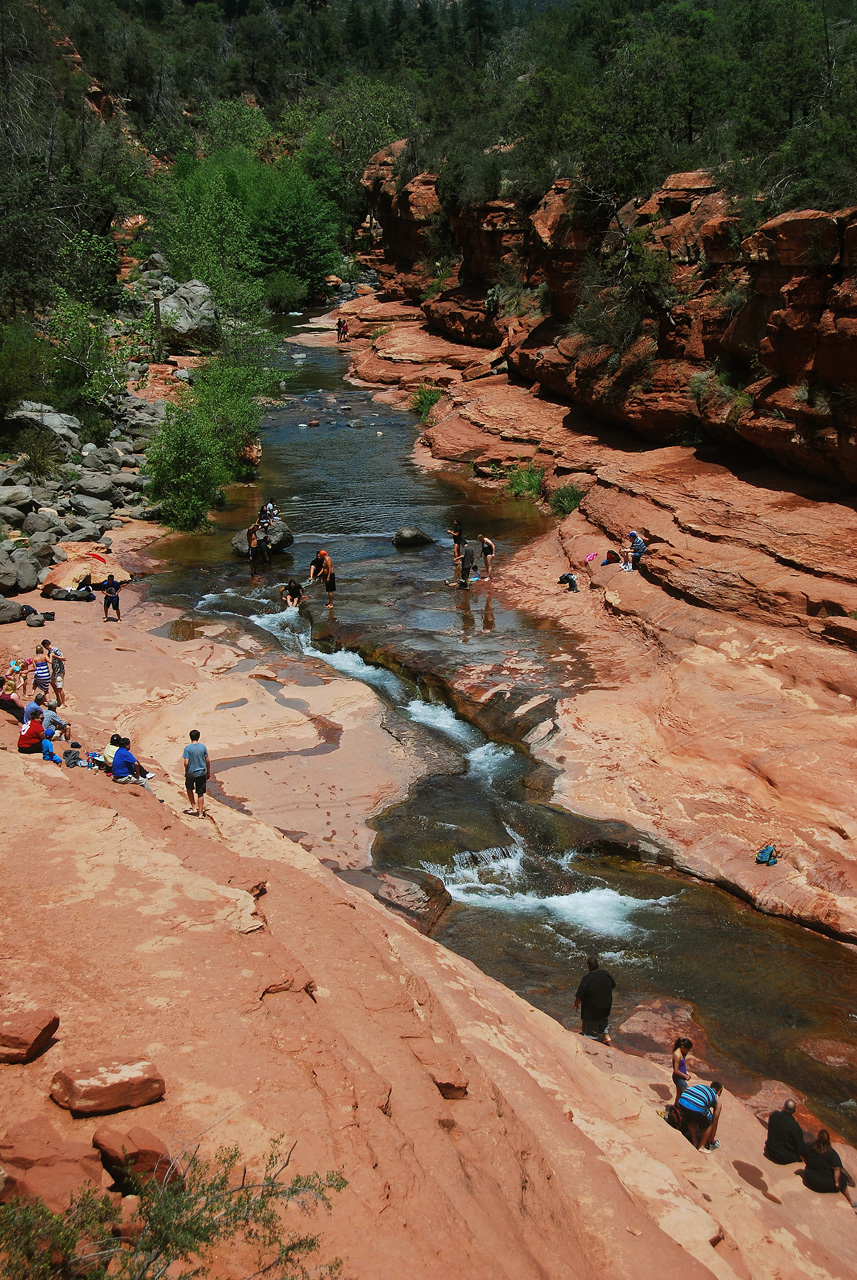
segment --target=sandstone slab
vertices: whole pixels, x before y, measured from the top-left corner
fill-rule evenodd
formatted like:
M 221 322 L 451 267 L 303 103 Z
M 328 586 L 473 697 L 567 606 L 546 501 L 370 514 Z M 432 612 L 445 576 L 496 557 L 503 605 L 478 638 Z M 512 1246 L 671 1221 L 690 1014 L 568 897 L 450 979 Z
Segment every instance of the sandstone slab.
M 60 1069 L 51 1082 L 50 1095 L 57 1104 L 77 1115 L 103 1114 L 148 1105 L 163 1098 L 166 1090 L 164 1079 L 153 1063 L 144 1059 L 130 1061 L 122 1060 L 87 1062 Z
M 100 1152 L 105 1168 L 115 1177 L 121 1177 L 128 1172 L 141 1181 L 145 1181 L 153 1177 L 163 1184 L 171 1168 L 171 1158 L 166 1143 L 143 1127 L 133 1127 L 125 1133 L 107 1124 L 98 1128 L 93 1136 L 92 1145 Z
M 37 1117 L 11 1126 L 0 1140 L 0 1166 L 5 1170 L 6 1180 L 0 1192 L 0 1203 L 7 1204 L 18 1198 L 27 1200 L 41 1198 L 54 1213 L 67 1207 L 71 1198 L 86 1187 L 99 1187 L 101 1178 L 101 1159 L 88 1143 L 65 1140 L 44 1117 Z
M 0 1014 L 0 1063 L 26 1063 L 32 1061 L 46 1047 L 59 1026 L 59 1017 L 53 1010 L 36 1009 Z

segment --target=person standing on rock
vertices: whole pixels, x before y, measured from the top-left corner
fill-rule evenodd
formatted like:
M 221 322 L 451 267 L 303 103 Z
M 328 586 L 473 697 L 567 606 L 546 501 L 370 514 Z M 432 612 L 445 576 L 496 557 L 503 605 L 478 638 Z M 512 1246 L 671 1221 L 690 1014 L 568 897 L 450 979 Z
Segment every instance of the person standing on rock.
M 495 543 L 489 538 L 484 535 L 478 535 L 478 539 L 481 545 L 481 551 L 484 563 L 487 579 L 492 581 L 492 567 L 496 549 Z
M 39 644 L 35 649 L 35 663 L 33 675 L 33 687 L 34 695 L 37 690 L 47 695 L 50 690 L 51 674 L 47 655 Z
M 189 743 L 184 747 L 183 756 L 185 775 L 185 782 L 189 808 L 186 812 L 191 815 L 195 814 L 199 819 L 204 818 L 204 801 L 208 781 L 211 775 L 210 760 L 206 746 L 200 742 L 200 733 L 196 729 L 189 732 Z
M 326 607 L 333 608 L 333 594 L 336 590 L 336 579 L 332 559 L 325 549 L 320 549 L 311 564 L 310 571 L 310 581 L 319 580 L 328 593 L 328 601 Z
M 453 539 L 453 563 L 457 567 L 462 555 L 462 546 L 465 540 L 463 533 L 461 521 L 457 518 L 452 521 L 452 528 L 446 531 L 451 534 Z
M 617 983 L 607 971 L 600 970 L 598 956 L 590 956 L 587 961 L 588 972 L 582 979 L 575 995 L 574 1010 L 581 1010 L 581 1034 L 609 1045 L 613 1043 L 609 1034 L 609 1019 L 612 1008 L 613 992 Z
M 64 654 L 47 639 L 42 642 L 42 649 L 49 660 L 51 669 L 50 684 L 59 706 L 63 706 L 66 700 L 64 690 L 64 678 L 66 670 Z
M 97 585 L 104 594 L 103 606 L 104 612 L 104 621 L 108 621 L 108 610 L 112 607 L 115 612 L 117 622 L 121 621 L 119 593 L 121 584 L 115 580 L 114 574 L 110 573 L 105 581 Z
M 679 1037 L 674 1044 L 672 1054 L 672 1078 L 676 1091 L 675 1104 L 679 1103 L 682 1094 L 688 1085 L 689 1073 L 687 1067 L 686 1055 L 693 1049 L 693 1043 L 690 1039 Z
M 336 324 L 337 342 L 341 344 L 343 337 L 343 333 L 344 321 L 342 317 L 338 317 Z
M 772 1112 L 768 1118 L 767 1135 L 763 1151 L 764 1156 L 774 1164 L 785 1165 L 803 1162 L 806 1151 L 806 1144 L 803 1131 L 795 1117 L 796 1105 L 795 1099 L 787 1099 L 780 1110 Z
M 267 540 L 259 537 L 259 522 L 255 521 L 247 530 L 247 540 L 250 569 L 251 574 L 256 573 L 256 563 L 260 558 L 270 565 L 270 555 Z

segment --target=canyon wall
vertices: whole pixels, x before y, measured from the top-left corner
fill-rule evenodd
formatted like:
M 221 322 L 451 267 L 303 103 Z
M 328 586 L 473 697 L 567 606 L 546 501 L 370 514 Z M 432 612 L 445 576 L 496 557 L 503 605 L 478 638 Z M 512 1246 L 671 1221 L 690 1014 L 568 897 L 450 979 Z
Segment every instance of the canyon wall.
M 740 453 L 759 451 L 785 466 L 840 486 L 857 482 L 857 207 L 830 213 L 802 209 L 748 227 L 732 198 L 704 171 L 672 175 L 646 201 L 632 201 L 618 212 L 603 239 L 590 233 L 576 210 L 577 189 L 570 179 L 558 179 L 531 213 L 506 199 L 471 207 L 449 220 L 461 263 L 444 273 L 432 260 L 432 229 L 443 216 L 433 174 L 421 174 L 400 187 L 395 164 L 405 144 L 399 143 L 372 158 L 363 179 L 374 217 L 383 229 L 383 248 L 368 256 L 379 271 L 384 297 L 420 304 L 430 330 L 459 344 L 500 349 L 513 376 L 543 387 L 546 392 L 658 443 L 714 441 Z M 577 309 L 581 266 L 594 250 L 610 251 L 624 242 L 618 228 L 646 233 L 646 247 L 669 258 L 675 299 L 663 313 L 645 320 L 637 339 L 622 354 L 588 340 L 569 323 Z

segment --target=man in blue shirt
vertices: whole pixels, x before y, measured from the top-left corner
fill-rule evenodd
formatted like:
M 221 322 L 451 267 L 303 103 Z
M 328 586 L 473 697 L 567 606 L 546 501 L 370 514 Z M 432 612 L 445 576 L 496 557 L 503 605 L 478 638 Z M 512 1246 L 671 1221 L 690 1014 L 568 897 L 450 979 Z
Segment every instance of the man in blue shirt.
M 206 746 L 199 741 L 200 735 L 199 730 L 191 730 L 189 736 L 191 741 L 184 747 L 183 756 L 187 793 L 189 808 L 186 813 L 195 814 L 200 818 L 204 817 L 204 800 L 207 782 L 210 778 L 210 761 Z
M 142 786 L 151 793 L 152 789 L 148 783 L 147 778 L 153 776 L 147 773 L 130 751 L 130 739 L 123 738 L 113 757 L 112 775 L 115 782 L 124 784 L 131 783 Z
M 716 1138 L 716 1134 L 722 1107 L 721 1097 L 723 1086 L 719 1081 L 712 1081 L 710 1085 L 698 1083 L 685 1089 L 681 1095 L 678 1105 L 690 1138 L 696 1148 L 710 1152 L 720 1147 L 720 1143 Z

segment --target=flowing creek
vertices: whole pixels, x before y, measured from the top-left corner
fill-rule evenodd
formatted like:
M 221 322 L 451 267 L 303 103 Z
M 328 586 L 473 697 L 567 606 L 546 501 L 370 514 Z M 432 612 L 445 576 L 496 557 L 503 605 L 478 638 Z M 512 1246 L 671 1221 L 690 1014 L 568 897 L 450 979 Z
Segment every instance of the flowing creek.
M 273 411 L 263 427 L 262 494 L 277 501 L 296 538 L 288 554 L 275 558 L 273 570 L 251 581 L 246 564 L 231 556 L 228 539 L 248 524 L 260 500 L 252 487 L 234 490 L 215 534 L 169 541 L 170 569 L 151 581 L 150 597 L 183 609 L 191 623 L 231 618 L 266 643 L 373 685 L 393 715 L 425 727 L 453 751 L 456 769 L 420 780 L 404 801 L 376 817 L 373 856 L 377 869 L 422 869 L 442 879 L 454 902 L 432 935 L 567 1025 L 578 1026 L 570 1006 L 588 953 L 596 949 L 618 981 L 612 1024 L 615 1030 L 637 1005 L 657 998 L 690 1004 L 709 1041 L 707 1059 L 728 1083 L 749 1094 L 759 1078 L 783 1080 L 805 1095 L 813 1111 L 853 1141 L 857 1139 L 857 1087 L 848 1070 L 816 1060 L 799 1046 L 812 1040 L 852 1044 L 857 1027 L 857 950 L 754 911 L 726 893 L 635 858 L 619 813 L 615 824 L 587 821 L 550 804 L 545 773 L 519 743 L 528 731 L 537 737 L 559 691 L 582 687 L 594 677 L 573 636 L 500 602 L 483 583 L 469 593 L 451 590 L 451 520 L 458 514 L 470 538 L 483 531 L 498 542 L 498 562 L 549 526 L 534 505 L 474 485 L 464 473 L 420 469 L 411 455 L 420 426 L 414 414 L 373 402 L 371 392 L 346 385 L 347 357 L 335 348 L 285 345 L 284 367 L 296 370 L 286 407 Z M 331 617 L 317 588 L 303 612 L 282 609 L 275 586 L 292 575 L 306 581 L 311 557 L 325 545 L 336 566 L 338 589 Z M 475 724 L 456 714 L 442 697 L 446 678 L 472 664 L 506 713 Z M 416 524 L 437 540 L 431 547 L 399 552 L 390 541 L 396 528 Z

